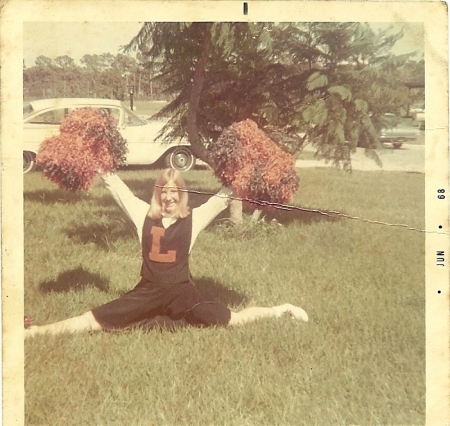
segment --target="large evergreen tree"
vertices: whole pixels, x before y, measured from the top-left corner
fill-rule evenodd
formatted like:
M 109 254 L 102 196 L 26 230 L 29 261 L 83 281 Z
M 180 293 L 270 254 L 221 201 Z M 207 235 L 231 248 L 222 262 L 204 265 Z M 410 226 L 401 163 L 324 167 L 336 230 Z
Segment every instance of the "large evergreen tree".
M 367 24 L 355 23 L 145 23 L 140 31 L 126 47 L 126 51 L 137 49 L 148 64 L 158 62 L 161 66 L 157 76 L 173 99 L 159 114 L 169 116 L 170 120 L 165 133 L 166 137 L 188 135 L 193 151 L 198 157 L 211 164 L 205 145 L 216 141 L 223 129 L 235 122 L 250 118 L 293 153 L 300 150 L 306 139 L 316 145 L 319 156 L 347 169 L 351 168 L 351 152 L 358 146 L 366 147 L 366 153 L 379 162 L 375 149 L 380 146 L 376 131 L 384 112 L 397 112 L 406 101 L 401 82 L 395 77 L 399 59 L 389 55 L 389 50 L 402 35 L 388 30 L 375 34 Z

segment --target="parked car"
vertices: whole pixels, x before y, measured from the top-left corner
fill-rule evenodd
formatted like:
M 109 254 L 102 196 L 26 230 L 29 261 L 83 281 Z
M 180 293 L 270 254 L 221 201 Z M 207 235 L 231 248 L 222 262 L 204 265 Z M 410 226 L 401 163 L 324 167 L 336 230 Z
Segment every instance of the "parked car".
M 409 111 L 409 116 L 413 119 L 417 121 L 425 121 L 425 109 L 423 108 L 411 108 Z
M 155 141 L 158 134 L 167 121 L 155 120 L 144 120 L 138 116 L 120 101 L 107 99 L 83 99 L 62 98 L 54 99 L 39 100 L 23 103 L 23 128 L 24 132 L 23 149 L 23 172 L 26 173 L 35 169 L 36 163 L 35 159 L 40 145 L 48 137 L 59 134 L 60 123 L 73 110 L 86 107 L 105 109 L 117 119 L 117 126 L 122 136 L 126 139 L 128 147 L 127 164 L 132 165 L 150 165 L 162 161 L 166 166 L 182 171 L 187 171 L 195 166 L 196 160 L 190 149 L 188 141 L 184 139 L 169 142 Z
M 397 149 L 401 147 L 403 143 L 407 142 L 411 142 L 417 139 L 420 135 L 420 128 L 406 124 L 398 117 L 394 114 L 386 113 L 383 118 L 385 124 L 383 128 L 381 129 L 379 137 L 382 144 L 387 147 L 392 147 Z
M 415 108 L 417 109 L 414 109 L 410 110 L 410 116 L 419 123 L 419 126 L 420 130 L 425 130 L 425 109 Z

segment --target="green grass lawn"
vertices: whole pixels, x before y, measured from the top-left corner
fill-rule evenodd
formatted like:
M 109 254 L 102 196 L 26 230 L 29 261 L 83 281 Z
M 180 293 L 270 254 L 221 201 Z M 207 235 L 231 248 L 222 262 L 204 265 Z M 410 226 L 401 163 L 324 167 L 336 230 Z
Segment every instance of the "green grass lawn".
M 139 114 L 151 116 L 155 114 L 161 110 L 167 103 L 163 101 L 152 101 L 138 100 L 134 100 L 133 104 L 135 112 Z M 129 99 L 123 102 L 128 106 L 129 104 Z
M 36 337 L 25 342 L 25 408 L 27 425 L 142 425 L 237 426 L 425 424 L 424 233 L 293 209 L 266 212 L 266 222 L 250 227 L 247 222 L 239 229 L 231 228 L 223 214 L 200 235 L 191 257 L 191 269 L 198 286 L 233 308 L 290 302 L 305 308 L 311 319 L 307 325 L 287 317 L 264 320 L 239 328 L 186 329 L 178 332 L 139 331 Z M 131 227 L 100 181 L 87 193 L 75 194 L 58 189 L 36 172 L 24 175 L 25 271 L 25 314 L 34 317 L 36 325 L 51 322 L 84 312 L 131 289 L 139 281 L 140 247 Z M 328 212 L 332 210 L 374 221 L 406 224 L 418 229 L 424 229 L 424 175 L 388 172 L 343 172 L 328 168 L 299 170 L 301 184 L 292 205 Z M 158 171 L 129 169 L 118 173 L 137 195 L 148 201 Z M 220 188 L 209 170 L 194 170 L 185 174 L 189 188 L 212 193 Z M 200 205 L 208 197 L 192 193 L 191 206 Z M 271 221 L 274 217 L 282 227 Z

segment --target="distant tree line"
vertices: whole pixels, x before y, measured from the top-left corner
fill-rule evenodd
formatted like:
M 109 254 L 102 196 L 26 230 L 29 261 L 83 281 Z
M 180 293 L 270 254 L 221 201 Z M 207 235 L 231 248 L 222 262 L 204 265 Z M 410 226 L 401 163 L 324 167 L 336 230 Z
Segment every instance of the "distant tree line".
M 28 67 L 24 63 L 23 76 L 24 99 L 67 97 L 79 97 L 106 98 L 124 100 L 128 98 L 131 88 L 136 98 L 145 99 L 165 99 L 160 82 L 154 82 L 154 75 L 158 70 L 160 66 L 157 62 L 143 64 L 140 60 L 124 54 L 103 53 L 103 54 L 84 55 L 80 61 L 82 65 L 77 65 L 74 59 L 67 55 L 59 56 L 54 59 L 44 56 L 37 57 L 33 66 Z

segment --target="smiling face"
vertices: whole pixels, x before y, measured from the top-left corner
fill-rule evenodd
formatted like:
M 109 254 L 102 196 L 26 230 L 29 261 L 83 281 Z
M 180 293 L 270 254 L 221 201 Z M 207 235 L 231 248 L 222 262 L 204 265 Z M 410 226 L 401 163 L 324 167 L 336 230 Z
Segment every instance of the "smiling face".
M 190 213 L 190 210 L 188 206 L 188 195 L 186 183 L 181 175 L 178 171 L 171 169 L 166 169 L 161 174 L 156 181 L 148 215 L 153 219 L 159 219 L 164 216 L 166 217 L 183 218 L 187 217 Z
M 179 200 L 180 200 L 180 196 L 179 191 L 176 185 L 173 181 L 169 181 L 161 190 L 161 205 L 163 214 L 169 215 L 173 215 L 177 212 Z

